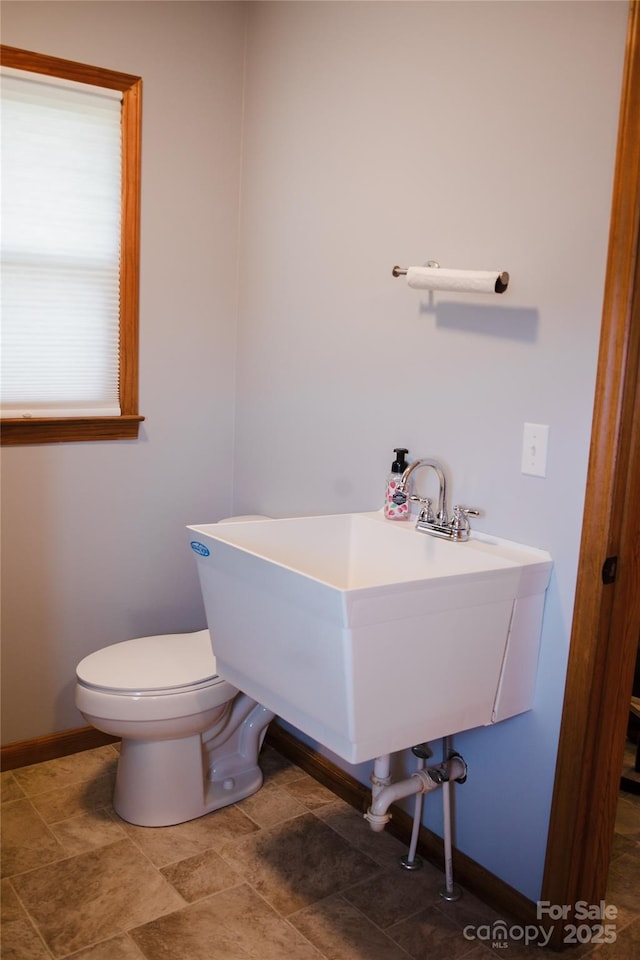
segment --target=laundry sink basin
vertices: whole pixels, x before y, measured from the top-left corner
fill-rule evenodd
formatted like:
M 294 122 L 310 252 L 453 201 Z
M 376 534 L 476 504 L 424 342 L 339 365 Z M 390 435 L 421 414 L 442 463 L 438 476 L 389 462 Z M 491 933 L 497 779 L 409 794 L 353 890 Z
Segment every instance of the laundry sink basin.
M 422 742 L 505 719 L 532 707 L 545 592 L 553 563 L 548 552 L 476 533 L 466 543 L 450 542 L 416 531 L 411 522 L 389 522 L 378 512 L 189 526 L 189 541 L 196 555 L 203 597 L 219 671 L 225 679 L 352 764 L 369 760 Z

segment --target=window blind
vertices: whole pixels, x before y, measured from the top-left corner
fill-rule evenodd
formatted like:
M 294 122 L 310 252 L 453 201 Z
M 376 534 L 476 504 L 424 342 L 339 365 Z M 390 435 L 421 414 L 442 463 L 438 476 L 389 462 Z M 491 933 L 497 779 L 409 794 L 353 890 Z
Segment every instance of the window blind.
M 119 291 L 121 211 L 121 96 L 120 92 L 3 68 L 1 77 L 2 121 L 2 317 L 0 411 L 3 417 L 119 416 Z

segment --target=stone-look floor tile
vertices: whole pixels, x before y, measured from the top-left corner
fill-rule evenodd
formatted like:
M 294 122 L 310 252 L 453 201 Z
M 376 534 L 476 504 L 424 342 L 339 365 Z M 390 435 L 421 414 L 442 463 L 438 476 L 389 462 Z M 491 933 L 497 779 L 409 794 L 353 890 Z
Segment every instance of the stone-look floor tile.
M 345 802 L 334 797 L 333 803 L 314 809 L 313 813 L 355 847 L 383 866 L 391 866 L 398 864 L 400 857 L 407 854 L 408 847 L 390 834 L 387 830 L 377 833 L 372 830 L 363 815 Z
M 13 775 L 12 771 L 7 771 L 0 774 L 0 794 L 2 803 L 24 798 L 25 794 Z
M 383 929 L 401 921 L 427 907 L 435 907 L 438 900 L 438 887 L 441 879 L 438 870 L 426 863 L 422 869 L 414 872 L 408 872 L 396 867 L 381 872 L 375 877 L 353 886 L 343 892 L 343 896 L 373 922 Z
M 6 879 L 1 882 L 1 934 L 2 954 L 3 960 L 50 960 L 50 954 L 32 924 L 11 885 L 10 881 Z
M 2 959 L 16 960 L 202 960 L 396 960 L 396 956 L 438 960 L 448 933 L 448 959 L 497 960 L 490 942 L 469 940 L 468 925 L 491 924 L 500 916 L 467 892 L 454 904 L 441 900 L 437 893 L 445 878 L 441 870 L 427 863 L 421 874 L 408 874 L 397 867 L 398 858 L 408 850 L 387 831 L 376 835 L 359 813 L 332 795 L 325 804 L 324 788 L 267 745 L 260 754 L 266 786 L 253 797 L 183 826 L 164 828 L 137 828 L 123 822 L 111 811 L 117 744 L 2 774 L 3 805 L 4 871 L 13 877 L 2 881 Z M 640 908 L 636 892 L 640 885 L 640 797 L 624 794 L 620 798 L 607 901 L 619 908 L 614 944 L 581 944 L 570 953 L 589 960 L 604 949 L 603 960 L 633 960 L 640 955 Z M 509 960 L 539 960 L 540 948 L 512 941 L 503 952 Z M 109 819 L 127 839 L 113 842 Z M 315 820 L 321 833 L 305 826 Z
M 3 805 L 1 846 L 2 876 L 11 876 L 52 861 L 58 860 L 65 856 L 64 849 L 42 820 L 29 801 L 25 799 L 9 802 Z
M 126 834 L 119 823 L 114 818 L 108 810 L 103 809 L 50 824 L 50 829 L 65 851 L 66 855 L 70 856 L 110 844 L 125 838 Z
M 239 883 L 241 879 L 233 869 L 214 851 L 208 850 L 201 854 L 177 862 L 161 869 L 162 874 L 178 891 L 187 902 L 193 902 L 221 891 Z
M 302 778 L 294 780 L 287 784 L 285 788 L 288 793 L 311 811 L 333 802 L 336 795 L 311 777 L 306 776 Z
M 93 779 L 76 781 L 70 785 L 59 787 L 30 797 L 32 804 L 45 821 L 49 824 L 91 811 L 111 806 L 115 781 L 115 769 L 106 775 L 97 776 Z
M 269 827 L 307 812 L 307 808 L 297 801 L 291 794 L 288 787 L 284 788 L 272 783 L 265 783 L 259 791 L 251 796 L 239 802 L 238 806 L 245 815 L 249 817 L 260 827 Z
M 631 854 L 640 858 L 640 842 L 634 838 L 621 834 L 615 832 L 614 836 L 611 857 L 611 863 L 618 857 L 624 854 Z
M 607 902 L 617 907 L 618 911 L 618 923 L 623 924 L 629 923 L 632 915 L 636 915 L 640 908 L 639 896 L 640 886 L 640 859 L 637 855 L 623 854 L 612 862 L 610 866 L 606 896 Z
M 123 933 L 129 929 L 183 906 L 185 902 L 132 843 L 126 839 L 105 847 L 69 858 L 54 865 L 48 865 L 13 878 L 12 883 L 54 957 L 61 957 L 102 940 Z
M 618 802 L 616 812 L 615 829 L 616 833 L 640 840 L 640 805 L 632 799 L 626 796 L 620 798 Z
M 636 960 L 640 954 L 640 916 L 633 922 L 617 933 L 615 942 L 596 946 L 592 955 L 594 960 Z
M 210 849 L 219 850 L 230 840 L 245 836 L 258 830 L 256 824 L 241 812 L 237 806 L 230 805 L 203 817 L 173 826 L 161 827 L 139 827 L 118 819 L 128 837 L 142 850 L 155 866 L 162 867 Z
M 0 881 L 0 923 L 6 923 L 25 918 L 26 914 L 13 888 L 9 879 L 4 879 Z
M 51 960 L 51 955 L 30 922 L 26 920 L 18 920 L 2 926 L 2 960 Z
M 268 905 L 245 883 L 131 931 L 131 937 L 139 946 L 147 960 L 323 960 L 322 955 Z
M 261 831 L 253 836 L 227 845 L 221 850 L 221 856 L 240 874 L 280 913 L 286 916 L 312 903 L 379 872 L 378 866 L 369 858 L 352 847 L 336 833 L 311 814 L 307 813 L 276 827 Z
M 461 928 L 465 927 L 491 924 L 501 921 L 506 922 L 508 926 L 511 921 L 504 921 L 501 914 L 467 891 L 464 891 L 460 899 L 453 901 L 445 900 L 439 896 L 433 905 Z M 442 873 L 438 889 L 444 887 L 445 881 L 444 873 Z
M 266 744 L 262 749 L 259 759 L 259 764 L 263 774 L 265 783 L 272 783 L 281 786 L 292 781 L 305 776 L 304 772 L 298 767 L 280 754 L 274 749 Z
M 470 952 L 464 956 L 464 960 L 492 960 L 490 959 L 496 960 L 496 954 L 497 950 L 493 950 L 490 946 L 479 945 L 472 948 Z M 512 954 L 508 954 L 509 959 L 513 960 Z M 538 960 L 543 960 L 539 953 L 538 955 Z
M 465 925 L 461 930 L 465 938 L 477 937 L 479 948 L 489 952 L 494 958 L 498 952 L 508 960 L 540 960 L 541 956 L 552 957 L 557 952 L 550 949 L 547 945 L 550 934 L 535 918 L 528 921 L 503 918 L 497 921 L 478 922 L 477 928 L 474 924 Z M 569 957 L 573 960 L 584 960 L 592 955 L 593 945 L 589 943 L 575 943 L 564 951 L 563 957 Z
M 65 960 L 143 960 L 143 955 L 128 935 L 121 935 L 94 945 L 71 955 Z
M 549 949 L 543 950 L 543 945 L 546 941 L 545 937 L 532 931 L 529 938 L 525 943 L 520 933 L 517 939 L 510 938 L 494 940 L 489 938 L 493 927 L 486 930 L 481 930 L 482 936 L 481 942 L 470 940 L 473 934 L 471 930 L 461 930 L 457 936 L 465 940 L 467 948 L 473 946 L 472 952 L 463 954 L 465 960 L 473 960 L 477 953 L 486 960 L 491 956 L 495 959 L 497 954 L 508 960 L 541 960 L 541 958 L 555 956 Z M 582 945 L 563 954 L 574 960 L 583 960 L 592 950 Z M 524 927 L 515 923 L 512 927 L 517 931 Z M 421 960 L 423 955 L 418 954 Z M 407 921 L 407 927 L 411 921 Z M 390 936 L 394 935 L 390 930 Z
M 476 942 L 479 950 L 489 952 L 495 957 L 497 952 L 501 952 L 509 960 L 533 960 L 541 957 L 541 950 L 548 938 L 548 934 L 542 929 L 540 921 L 533 919 L 527 922 L 509 919 L 484 903 L 467 891 L 464 891 L 460 900 L 450 902 L 441 900 L 436 904 L 436 909 L 459 927 L 464 938 Z M 567 954 L 574 960 L 582 960 L 591 953 L 593 948 L 591 944 L 576 944 Z M 495 942 L 500 944 L 500 951 L 492 946 Z
M 291 916 L 289 921 L 329 960 L 407 960 L 407 953 L 351 904 L 344 900 L 342 895 L 326 899 Z
M 107 774 L 112 771 L 117 763 L 118 755 L 111 745 L 108 745 L 68 756 L 24 767 L 13 771 L 14 777 L 27 796 L 45 792 L 55 788 L 67 786 L 74 782 L 90 780 Z
M 434 907 L 428 907 L 418 913 L 386 929 L 388 936 L 401 946 L 410 956 L 419 960 L 427 956 L 432 960 L 456 960 L 467 955 L 478 946 L 476 942 L 466 938 L 456 923 L 446 917 Z

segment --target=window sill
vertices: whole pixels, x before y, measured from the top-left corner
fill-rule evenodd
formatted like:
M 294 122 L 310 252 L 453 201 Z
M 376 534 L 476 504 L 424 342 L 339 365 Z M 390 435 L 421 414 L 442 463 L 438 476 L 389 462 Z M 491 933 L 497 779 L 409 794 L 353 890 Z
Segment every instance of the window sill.
M 2 445 L 14 445 L 130 439 L 138 439 L 139 425 L 145 418 L 139 415 L 121 415 L 123 416 L 80 418 L 30 418 L 4 419 L 0 421 L 0 439 Z

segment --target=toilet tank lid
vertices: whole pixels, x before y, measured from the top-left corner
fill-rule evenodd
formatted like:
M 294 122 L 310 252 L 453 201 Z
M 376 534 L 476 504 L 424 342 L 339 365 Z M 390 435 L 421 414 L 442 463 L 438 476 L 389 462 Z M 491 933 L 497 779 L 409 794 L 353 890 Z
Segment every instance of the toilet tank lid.
M 144 691 L 160 691 L 191 686 L 217 677 L 216 664 L 208 629 L 192 633 L 168 634 L 137 638 L 110 645 L 87 656 L 77 665 L 76 674 L 80 681 L 95 688 L 127 692 Z

